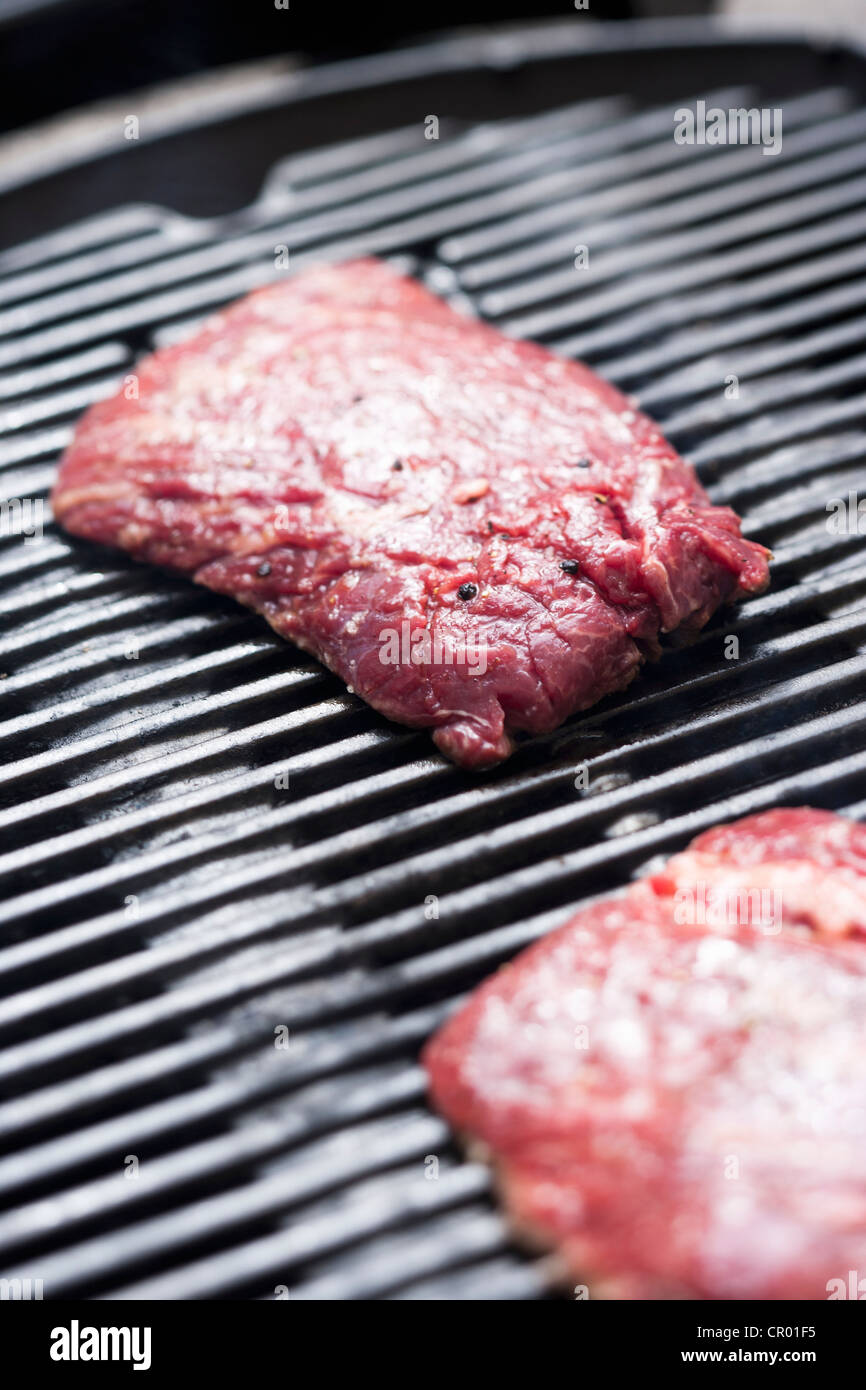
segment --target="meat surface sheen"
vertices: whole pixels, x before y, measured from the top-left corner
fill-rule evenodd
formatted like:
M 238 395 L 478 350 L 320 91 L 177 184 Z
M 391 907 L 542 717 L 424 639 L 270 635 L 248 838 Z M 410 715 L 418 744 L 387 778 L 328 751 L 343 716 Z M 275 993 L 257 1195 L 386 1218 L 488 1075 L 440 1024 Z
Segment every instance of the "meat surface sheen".
M 404 724 L 431 728 L 437 745 L 460 764 L 481 768 L 509 755 L 515 731 L 544 732 L 631 681 L 644 657 L 657 655 L 659 633 L 698 630 L 721 603 L 760 591 L 767 583 L 767 551 L 743 539 L 733 510 L 712 505 L 693 473 L 648 418 L 586 368 L 463 317 L 416 282 L 373 260 L 316 268 L 250 295 L 210 320 L 194 337 L 145 359 L 120 393 L 87 411 L 63 460 L 53 496 L 54 514 L 69 531 L 182 572 L 258 611 L 280 633 L 321 659 L 377 710 Z
M 433 1099 L 459 1132 L 481 1145 L 495 1163 L 507 1206 L 517 1228 L 558 1251 L 573 1280 L 590 1287 L 590 1296 L 665 1298 L 826 1299 L 853 1270 L 866 1271 L 866 1087 L 862 1066 L 866 1036 L 866 950 L 857 943 L 811 932 L 768 935 L 743 925 L 724 931 L 675 921 L 671 897 L 633 889 L 626 895 L 590 906 L 485 982 L 430 1043 L 425 1054 Z M 744 860 L 758 870 L 781 850 L 806 862 L 813 846 L 818 877 L 860 861 L 862 829 L 822 812 L 785 811 L 718 828 L 696 842 L 733 854 L 741 833 Z

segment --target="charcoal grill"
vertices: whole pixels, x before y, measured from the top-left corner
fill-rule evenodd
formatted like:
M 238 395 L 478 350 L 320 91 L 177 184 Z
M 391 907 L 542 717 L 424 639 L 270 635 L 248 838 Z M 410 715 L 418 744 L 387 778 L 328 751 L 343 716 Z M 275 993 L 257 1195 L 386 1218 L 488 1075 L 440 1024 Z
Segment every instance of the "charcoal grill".
M 142 350 L 175 337 L 216 306 L 274 275 L 274 246 L 288 244 L 293 270 L 317 258 L 370 252 L 395 258 L 467 311 L 586 359 L 650 409 L 717 498 L 743 513 L 746 532 L 775 550 L 772 591 L 718 617 L 688 651 L 672 650 L 633 686 L 481 778 L 462 773 L 435 755 L 427 738 L 389 726 L 316 665 L 231 603 L 45 527 L 25 543 L 8 508 L 0 561 L 3 579 L 0 1020 L 0 1274 L 42 1280 L 45 1298 L 526 1299 L 552 1297 L 551 1265 L 513 1245 L 482 1165 L 464 1160 L 426 1102 L 418 1048 L 470 987 L 584 901 L 613 889 L 714 822 L 779 804 L 811 803 L 859 816 L 866 810 L 866 558 L 858 531 L 829 532 L 827 503 L 857 490 L 866 448 L 866 109 L 861 56 L 849 49 L 689 25 L 638 25 L 602 31 L 572 24 L 442 42 L 313 74 L 278 102 L 289 153 L 244 212 L 200 221 L 141 202 L 94 214 L 0 255 L 0 470 L 7 499 L 43 499 L 78 412 L 117 386 Z M 781 106 L 784 151 L 772 159 L 753 146 L 676 146 L 673 110 L 701 98 L 718 105 Z M 220 126 L 182 136 L 218 149 Z M 589 246 L 590 270 L 574 269 L 575 245 Z M 427 114 L 440 116 L 439 141 L 424 139 Z

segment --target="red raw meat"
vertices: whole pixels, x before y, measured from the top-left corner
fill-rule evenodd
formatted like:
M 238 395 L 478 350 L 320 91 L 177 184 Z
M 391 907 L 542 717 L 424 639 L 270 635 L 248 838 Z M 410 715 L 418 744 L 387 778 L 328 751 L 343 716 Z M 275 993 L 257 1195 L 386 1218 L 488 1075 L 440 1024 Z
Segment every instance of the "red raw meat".
M 644 881 L 640 889 L 670 900 L 681 917 L 694 903 L 716 928 L 731 922 L 758 927 L 769 933 L 796 927 L 837 936 L 866 934 L 866 826 L 823 810 L 782 808 L 714 828 L 696 838 L 685 852 L 672 858 L 663 870 Z
M 151 355 L 137 367 L 138 395 L 128 390 L 88 410 L 65 456 L 53 497 L 54 513 L 68 530 L 178 571 L 257 610 L 280 633 L 315 654 L 381 713 L 408 725 L 431 727 L 437 745 L 460 764 L 481 768 L 509 755 L 514 731 L 544 732 L 631 680 L 645 656 L 659 654 L 658 633 L 700 628 L 720 604 L 767 585 L 767 551 L 742 539 L 736 514 L 711 504 L 692 472 L 649 420 L 588 369 L 463 317 L 418 284 L 373 260 L 311 270 L 248 297 L 212 319 L 194 338 Z
M 636 890 L 586 909 L 483 984 L 426 1048 L 433 1100 L 458 1130 L 484 1148 L 495 1164 L 515 1227 L 557 1250 L 570 1276 L 597 1297 L 660 1298 L 824 1299 L 851 1270 L 866 1271 L 866 1088 L 861 1067 L 866 1041 L 866 951 L 856 943 L 813 934 L 766 935 L 743 926 L 724 932 L 675 922 L 670 897 Z M 743 860 L 760 872 L 762 836 L 774 865 L 780 851 L 806 866 L 813 852 L 817 882 L 824 886 L 835 862 L 845 871 L 862 862 L 863 829 L 821 812 L 785 811 L 722 827 L 697 841 L 735 855 L 742 834 Z M 860 877 L 861 908 L 866 905 L 866 879 Z

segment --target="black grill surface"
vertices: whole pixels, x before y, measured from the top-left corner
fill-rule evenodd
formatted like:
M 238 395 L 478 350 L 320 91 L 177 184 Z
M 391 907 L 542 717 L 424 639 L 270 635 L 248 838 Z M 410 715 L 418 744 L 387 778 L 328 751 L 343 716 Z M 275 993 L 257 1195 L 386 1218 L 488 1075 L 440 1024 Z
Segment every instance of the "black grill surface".
M 64 535 L 46 516 L 42 537 L 20 539 L 21 508 L 4 510 L 0 810 L 0 1273 L 43 1280 L 45 1297 L 519 1299 L 549 1296 L 550 1266 L 513 1246 L 483 1166 L 462 1159 L 444 1124 L 427 1109 L 418 1048 L 466 990 L 588 898 L 610 891 L 714 822 L 778 804 L 812 803 L 861 816 L 866 808 L 866 558 L 855 520 L 844 534 L 829 530 L 827 504 L 858 489 L 866 450 L 866 111 L 857 85 L 802 47 L 813 80 L 781 94 L 737 82 L 738 64 L 720 56 L 717 88 L 694 90 L 684 54 L 675 55 L 676 99 L 630 98 L 627 64 L 671 63 L 664 49 L 624 53 L 621 88 L 514 119 L 503 73 L 501 118 L 475 125 L 440 112 L 440 140 L 425 140 L 423 116 L 289 158 L 275 169 L 256 205 L 226 220 L 196 222 L 149 205 L 121 207 L 0 256 L 0 478 L 6 499 L 43 499 L 81 408 L 116 388 L 140 352 L 177 336 L 211 309 L 275 275 L 274 248 L 288 245 L 293 271 L 318 258 L 370 252 L 393 257 L 469 312 L 587 360 L 655 415 L 713 492 L 744 515 L 746 532 L 775 550 L 772 590 L 715 620 L 691 649 L 671 651 L 622 695 L 519 750 L 507 766 L 482 778 L 460 772 L 432 752 L 428 738 L 389 726 L 329 675 L 233 604 Z M 757 146 L 677 146 L 673 111 L 698 99 L 720 106 L 782 106 L 783 153 L 767 158 Z M 572 55 L 575 98 L 587 55 Z M 573 266 L 579 245 L 589 247 L 589 269 Z M 587 763 L 589 791 L 574 785 Z

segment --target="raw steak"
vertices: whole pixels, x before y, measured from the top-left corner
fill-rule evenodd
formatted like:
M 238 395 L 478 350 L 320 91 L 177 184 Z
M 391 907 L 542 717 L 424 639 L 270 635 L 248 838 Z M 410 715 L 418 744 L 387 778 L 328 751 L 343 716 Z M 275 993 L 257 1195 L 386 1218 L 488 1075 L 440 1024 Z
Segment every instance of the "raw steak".
M 645 655 L 657 656 L 659 632 L 698 630 L 721 603 L 760 591 L 767 583 L 767 551 L 742 539 L 735 513 L 712 505 L 693 474 L 650 421 L 586 368 L 469 320 L 382 262 L 364 261 L 312 270 L 247 297 L 213 319 L 192 339 L 149 356 L 137 369 L 137 386 L 89 409 L 64 458 L 52 501 L 66 529 L 176 570 L 259 611 L 278 632 L 316 655 L 380 712 L 407 725 L 431 727 L 438 747 L 461 764 L 480 768 L 508 756 L 514 731 L 544 732 L 631 680 Z
M 675 912 L 682 918 L 691 906 L 714 928 L 734 923 L 756 927 L 769 933 L 797 928 L 840 936 L 866 934 L 866 826 L 826 811 L 805 808 L 784 808 L 716 827 L 696 838 L 684 853 L 673 857 L 661 872 L 645 880 L 640 889 L 673 900 Z
M 434 1100 L 458 1130 L 475 1141 L 495 1162 L 507 1206 L 518 1229 L 557 1249 L 573 1281 L 589 1286 L 590 1296 L 823 1299 L 853 1270 L 866 1271 L 866 1086 L 861 1065 L 866 1041 L 866 952 L 860 944 L 808 933 L 767 935 L 742 925 L 723 932 L 675 921 L 671 897 L 633 890 L 623 897 L 592 905 L 487 981 L 429 1044 L 425 1055 Z M 700 838 L 730 854 L 742 832 L 743 862 L 761 871 L 760 840 L 765 829 L 773 865 L 780 849 L 802 861 L 814 843 L 817 883 L 824 884 L 835 860 L 846 873 L 859 851 L 845 848 L 864 833 L 825 813 L 800 811 L 754 818 Z M 807 839 L 809 817 L 818 824 L 818 841 Z M 861 904 L 866 904 L 866 881 L 860 879 Z

